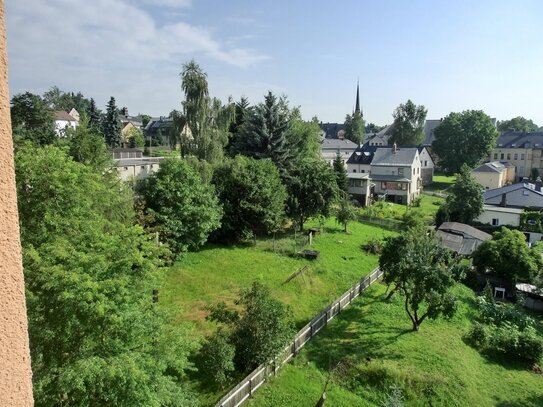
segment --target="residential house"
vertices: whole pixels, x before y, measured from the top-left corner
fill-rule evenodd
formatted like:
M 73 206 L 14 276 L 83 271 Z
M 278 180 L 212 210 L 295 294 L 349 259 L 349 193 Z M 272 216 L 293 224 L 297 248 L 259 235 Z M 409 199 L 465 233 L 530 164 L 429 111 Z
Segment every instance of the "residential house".
M 370 146 L 368 143 L 358 146 L 348 159 L 347 162 L 347 173 L 355 173 L 370 174 L 370 166 L 373 159 L 374 154 L 378 147 L 376 146 Z
M 516 177 L 520 182 L 523 178 L 532 176 L 532 170 L 536 169 L 539 173 L 543 173 L 543 162 L 542 158 L 543 142 L 543 132 L 535 132 L 529 133 L 513 131 L 509 131 L 501 134 L 497 139 L 496 146 L 491 153 L 489 159 L 492 160 L 507 161 L 516 167 Z
M 393 125 L 389 125 L 374 135 L 370 137 L 367 137 L 367 142 L 369 146 L 380 146 L 385 147 L 389 145 L 389 140 L 391 136 L 393 127 Z
M 348 173 L 348 192 L 359 204 L 363 206 L 367 206 L 370 202 L 371 188 L 371 180 L 368 173 Z
M 393 202 L 410 205 L 415 198 L 420 195 L 422 183 L 421 176 L 421 164 L 419 152 L 417 148 L 397 148 L 395 145 L 391 148 L 378 148 L 375 152 L 370 168 L 371 179 L 375 185 L 373 193 L 380 199 L 385 199 Z
M 321 134 L 321 139 L 329 138 L 330 139 L 345 139 L 345 125 L 338 123 L 324 123 L 320 122 Z
M 519 227 L 521 215 L 525 209 L 532 210 L 543 210 L 543 194 L 541 191 L 541 179 L 536 184 L 532 184 L 523 182 L 485 191 L 483 195 L 484 201 L 484 211 L 475 221 L 487 224 L 497 227 L 504 225 Z M 535 239 L 539 241 L 539 237 L 528 235 L 527 238 L 531 241 Z
M 481 231 L 471 226 L 457 222 L 444 222 L 438 229 L 435 235 L 435 239 L 439 241 L 443 246 L 461 255 L 471 255 L 479 245 L 493 237 L 489 234 Z
M 332 164 L 336 157 L 338 152 L 344 164 L 346 165 L 346 163 L 349 158 L 357 148 L 357 144 L 347 139 L 323 139 L 321 145 L 321 157 L 328 163 Z
M 65 137 L 67 128 L 76 129 L 79 123 L 79 120 L 75 118 L 66 111 L 54 111 L 55 127 L 55 131 L 58 137 Z M 71 110 L 77 112 L 74 108 Z M 79 116 L 79 114 L 76 115 Z
M 144 133 L 145 137 L 151 139 L 153 145 L 168 145 L 169 143 L 168 137 L 170 129 L 173 125 L 173 119 L 169 117 L 165 117 L 161 116 L 156 118 L 151 118 L 147 124 L 144 129 Z
M 514 179 L 514 166 L 506 166 L 498 161 L 491 161 L 483 164 L 471 171 L 471 176 L 485 189 L 494 189 L 504 187 L 509 180 Z
M 119 119 L 121 122 L 123 127 L 130 123 L 140 130 L 144 129 L 143 128 L 143 119 L 142 115 L 132 116 L 128 114 L 128 109 L 124 106 L 120 111 L 119 115 Z
M 129 144 L 129 140 L 132 135 L 136 133 L 133 132 L 140 133 L 141 133 L 141 128 L 137 127 L 131 122 L 126 122 L 128 123 L 124 124 L 121 130 L 121 134 L 123 142 L 123 144 L 127 145 Z
M 68 112 L 70 116 L 72 116 L 79 124 L 80 119 L 80 115 L 78 111 L 74 108 L 73 108 Z
M 419 153 L 419 158 L 421 162 L 421 173 L 422 185 L 424 186 L 432 184 L 435 167 L 434 161 L 427 147 L 422 145 L 418 147 Z

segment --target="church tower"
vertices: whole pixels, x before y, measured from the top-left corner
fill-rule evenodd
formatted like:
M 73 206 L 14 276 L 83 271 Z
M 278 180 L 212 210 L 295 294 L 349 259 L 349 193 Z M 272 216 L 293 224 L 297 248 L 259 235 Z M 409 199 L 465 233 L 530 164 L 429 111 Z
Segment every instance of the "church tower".
M 362 117 L 363 115 L 363 114 L 360 108 L 359 88 L 359 81 L 357 80 L 356 98 L 355 111 L 355 113 L 359 113 Z

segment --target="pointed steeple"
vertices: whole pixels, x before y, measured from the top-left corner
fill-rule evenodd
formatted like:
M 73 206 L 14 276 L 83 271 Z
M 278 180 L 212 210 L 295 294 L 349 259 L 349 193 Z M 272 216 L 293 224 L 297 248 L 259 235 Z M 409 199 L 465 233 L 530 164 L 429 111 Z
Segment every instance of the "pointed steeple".
M 357 78 L 357 83 L 356 100 L 355 109 L 355 113 L 361 113 L 360 107 L 359 90 L 359 82 Z

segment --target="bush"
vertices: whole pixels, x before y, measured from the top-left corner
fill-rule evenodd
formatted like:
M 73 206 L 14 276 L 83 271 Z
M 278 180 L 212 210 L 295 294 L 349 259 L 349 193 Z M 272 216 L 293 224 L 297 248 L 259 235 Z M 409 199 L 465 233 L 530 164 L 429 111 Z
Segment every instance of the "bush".
M 489 333 L 487 328 L 483 325 L 479 323 L 475 323 L 464 337 L 465 341 L 472 346 L 477 349 L 483 349 L 487 347 L 489 340 Z
M 525 314 L 523 310 L 512 304 L 496 303 L 487 301 L 484 297 L 477 297 L 476 302 L 476 306 L 479 313 L 478 320 L 483 323 L 497 325 L 495 326 L 512 325 L 522 330 L 532 327 L 536 324 L 533 318 Z
M 202 347 L 201 352 L 204 367 L 208 376 L 214 381 L 214 383 L 223 388 L 230 378 L 231 373 L 235 371 L 234 363 L 235 349 L 234 345 L 231 344 L 229 335 L 221 329 L 218 329 L 212 336 L 208 338 Z
M 527 361 L 531 363 L 535 363 L 539 361 L 543 355 L 543 342 L 536 334 L 535 329 L 531 328 L 521 331 L 515 326 L 510 324 L 504 324 L 503 326 L 496 328 L 492 335 L 490 342 L 490 350 L 500 353 L 515 359 L 519 358 Z
M 362 250 L 372 254 L 380 254 L 382 249 L 383 243 L 381 240 L 377 239 L 372 239 L 362 245 Z
M 413 207 L 419 207 L 421 206 L 422 196 L 419 195 L 419 196 L 413 199 L 411 205 Z

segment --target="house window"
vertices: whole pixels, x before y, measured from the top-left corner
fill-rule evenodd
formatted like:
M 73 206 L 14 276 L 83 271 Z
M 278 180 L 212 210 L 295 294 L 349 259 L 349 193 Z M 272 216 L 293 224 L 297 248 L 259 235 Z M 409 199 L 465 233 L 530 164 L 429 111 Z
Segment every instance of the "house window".
M 128 167 L 124 167 L 125 172 L 127 169 L 128 171 Z
M 145 166 L 141 166 L 141 169 L 144 170 L 145 168 Z
M 361 173 L 365 173 L 365 170 L 361 170 Z
M 492 226 L 499 226 L 499 219 L 497 218 L 492 218 Z
M 402 168 L 398 168 L 398 175 L 402 175 L 403 177 L 404 173 L 404 169 Z
M 515 153 L 514 156 L 514 160 L 518 160 L 518 153 Z
M 524 174 L 524 167 L 519 167 L 519 175 L 522 177 Z
M 353 173 L 356 173 L 358 171 L 355 169 L 354 168 Z
M 520 159 L 523 160 L 525 159 L 525 154 L 523 153 L 520 154 Z
M 495 161 L 498 157 L 498 154 L 496 153 L 494 153 L 494 157 L 493 157 Z
M 507 160 L 510 160 L 511 158 L 511 154 L 509 153 L 507 153 Z
M 387 184 L 386 182 L 382 182 L 381 185 L 381 189 L 386 190 L 387 188 Z
M 427 161 L 424 161 L 424 167 L 427 167 L 428 165 Z
M 413 168 L 413 175 L 415 175 L 415 168 Z
M 504 160 L 502 159 L 504 159 L 504 155 L 502 152 L 500 155 L 500 159 Z
M 523 196 L 529 196 L 529 191 L 525 189 L 523 191 Z

